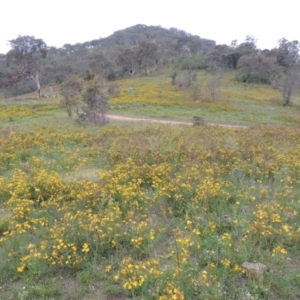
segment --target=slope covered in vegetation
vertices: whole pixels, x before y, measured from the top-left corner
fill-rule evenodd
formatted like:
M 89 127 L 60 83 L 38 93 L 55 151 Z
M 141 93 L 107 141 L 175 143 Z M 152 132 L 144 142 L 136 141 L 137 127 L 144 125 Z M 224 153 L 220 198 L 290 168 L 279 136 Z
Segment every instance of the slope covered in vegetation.
M 0 232 L 0 258 L 3 271 L 0 276 L 1 294 L 6 299 L 58 298 L 63 299 L 159 299 L 238 299 L 296 299 L 299 285 L 299 250 L 300 243 L 299 220 L 299 155 L 300 133 L 298 128 L 278 127 L 254 127 L 246 129 L 226 129 L 208 126 L 189 126 L 113 124 L 102 127 L 76 125 L 59 106 L 59 99 L 36 100 L 1 101 L 0 182 L 1 215 Z M 139 78 L 133 80 L 120 82 L 120 96 L 110 101 L 116 110 L 128 113 L 137 105 L 145 108 L 145 116 L 150 107 L 173 109 L 173 105 L 192 113 L 197 105 L 211 108 L 224 105 L 220 99 L 215 104 L 203 99 L 198 103 L 188 100 L 181 100 L 186 91 L 178 90 L 170 84 L 170 93 L 163 94 L 169 79 Z M 242 267 L 244 262 L 261 263 L 267 267 L 257 280 Z M 270 101 L 253 89 L 252 96 L 257 105 Z M 234 105 L 238 105 L 239 86 L 229 94 L 235 96 Z M 163 95 L 161 104 L 155 99 L 159 91 Z M 130 93 L 135 93 L 135 102 L 131 98 Z M 173 110 L 173 118 L 180 116 Z M 248 99 L 248 105 L 254 104 Z

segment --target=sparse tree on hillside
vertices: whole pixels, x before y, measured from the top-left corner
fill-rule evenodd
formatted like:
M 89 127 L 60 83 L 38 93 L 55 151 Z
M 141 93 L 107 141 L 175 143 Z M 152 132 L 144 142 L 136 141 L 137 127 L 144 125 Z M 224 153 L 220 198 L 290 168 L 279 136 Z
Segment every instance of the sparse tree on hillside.
M 270 83 L 272 78 L 278 73 L 279 73 L 281 68 L 276 64 L 276 59 L 268 57 L 262 54 L 257 55 L 245 55 L 240 58 L 238 64 L 239 72 L 237 76 L 237 79 L 244 82 L 266 83 Z
M 178 53 L 188 54 L 189 58 L 193 55 L 199 55 L 197 56 L 204 55 L 207 51 L 207 46 L 205 45 L 205 41 L 200 38 L 200 37 L 191 35 L 186 33 L 186 34 L 178 39 L 174 49 L 176 49 Z
M 226 67 L 234 69 L 237 69 L 238 64 L 239 60 L 241 57 L 241 53 L 239 52 L 232 52 L 227 55 L 225 55 L 224 59 Z
M 114 66 L 112 62 L 105 53 L 97 49 L 96 48 L 93 52 L 89 53 L 88 57 L 87 55 L 89 66 L 89 67 L 92 71 L 94 73 L 103 75 L 104 71 L 107 70 L 113 69 Z
M 63 96 L 63 100 L 61 101 L 61 105 L 66 108 L 69 117 L 72 117 L 72 110 L 75 108 L 78 115 L 78 109 L 79 93 L 81 92 L 82 88 L 82 84 L 76 76 L 70 76 L 65 80 L 61 87 L 61 93 Z
M 34 81 L 36 85 L 39 97 L 40 97 L 40 62 L 42 58 L 46 58 L 47 54 L 47 46 L 45 42 L 41 39 L 36 39 L 32 36 L 20 36 L 16 39 L 9 41 L 12 48 L 7 54 L 8 60 L 14 72 L 13 80 L 16 81 L 23 79 L 30 79 Z
M 207 59 L 207 63 L 210 69 L 213 70 L 220 67 L 227 67 L 226 64 L 227 64 L 226 61 L 225 57 L 229 54 L 231 49 L 229 46 L 225 45 L 218 45 L 212 50 L 211 50 L 206 59 Z
M 257 40 L 252 36 L 251 35 L 247 35 L 245 39 L 245 42 L 242 43 L 236 47 L 236 51 L 240 52 L 242 56 L 243 55 L 256 55 L 258 52 L 258 48 L 257 50 L 256 44 Z
M 191 70 L 188 70 L 184 72 L 179 74 L 176 73 L 176 72 L 172 74 L 172 84 L 176 84 L 177 87 L 181 89 L 184 89 L 189 88 L 194 84 L 196 84 L 197 76 L 195 72 Z
M 5 83 L 6 79 L 5 76 L 5 67 L 6 65 L 5 56 L 4 54 L 0 54 L 0 88 L 5 87 Z
M 63 49 L 69 54 L 73 52 L 74 50 L 74 45 L 72 45 L 68 43 L 66 44 L 64 44 L 62 48 Z
M 277 84 L 279 89 L 281 92 L 283 100 L 283 105 L 286 106 L 290 106 L 292 97 L 298 89 L 300 85 L 300 74 L 298 69 L 294 68 L 288 71 L 287 74 L 280 78 Z
M 103 83 L 99 82 L 99 78 L 95 78 L 94 80 L 89 82 L 89 85 L 84 92 L 82 96 L 82 100 L 84 104 L 82 108 L 82 112 L 80 115 L 81 119 L 89 122 L 95 124 L 100 124 L 104 125 L 106 122 L 106 114 L 108 110 L 108 98 L 104 92 L 104 87 Z
M 288 39 L 283 38 L 278 41 L 279 45 L 277 52 L 277 63 L 287 69 L 292 68 L 296 63 L 299 57 L 299 52 L 300 44 L 297 40 L 291 41 L 286 40 Z
M 182 53 L 187 53 L 190 57 L 192 56 L 191 49 L 191 42 L 192 44 L 191 37 L 187 35 L 186 36 L 179 38 L 177 42 L 176 49 L 178 52 L 179 53 L 184 52 Z
M 143 65 L 144 65 L 145 68 L 148 75 L 150 74 L 149 68 L 153 63 L 155 60 L 158 47 L 155 43 L 145 40 L 139 44 L 138 57 L 140 66 Z
M 213 102 L 214 100 L 215 102 L 217 92 L 220 88 L 221 86 L 221 82 L 223 74 L 223 71 L 221 70 L 217 70 L 213 72 L 207 82 L 207 86 L 206 84 L 207 90 Z
M 132 77 L 138 69 L 138 56 L 137 49 L 127 49 L 122 52 L 119 55 L 117 59 L 117 63 L 121 65 L 125 70 L 129 72 Z

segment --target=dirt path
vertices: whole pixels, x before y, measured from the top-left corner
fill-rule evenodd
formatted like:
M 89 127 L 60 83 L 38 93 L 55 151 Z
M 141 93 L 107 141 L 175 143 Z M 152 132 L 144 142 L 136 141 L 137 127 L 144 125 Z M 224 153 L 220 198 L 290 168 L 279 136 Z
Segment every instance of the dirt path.
M 116 121 L 120 121 L 143 122 L 157 123 L 164 124 L 184 125 L 193 125 L 193 123 L 191 122 L 177 121 L 169 120 L 165 120 L 150 118 L 145 118 L 129 117 L 117 115 L 110 115 L 110 114 L 106 117 L 110 120 Z M 248 126 L 244 125 L 240 125 L 226 124 L 210 122 L 205 122 L 206 125 L 223 127 L 226 128 L 248 128 Z

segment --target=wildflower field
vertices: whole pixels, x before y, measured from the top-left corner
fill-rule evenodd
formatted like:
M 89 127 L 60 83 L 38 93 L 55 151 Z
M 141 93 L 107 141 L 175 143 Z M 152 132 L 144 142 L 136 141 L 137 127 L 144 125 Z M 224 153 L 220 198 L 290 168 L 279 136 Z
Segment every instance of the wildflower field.
M 111 123 L 103 127 L 77 125 L 59 106 L 59 99 L 7 101 L 0 102 L 0 299 L 101 299 L 105 300 L 146 299 L 155 300 L 238 299 L 300 299 L 300 131 L 298 127 L 255 125 L 248 128 L 224 128 L 216 126 L 190 126 L 135 123 Z M 133 90 L 125 88 L 126 81 L 121 82 L 121 95 L 111 101 L 112 111 L 127 114 L 136 107 L 146 107 L 146 115 L 150 112 L 149 107 L 171 106 L 172 101 L 192 116 L 196 105 L 208 108 L 217 115 L 227 107 L 234 119 L 235 109 L 230 109 L 239 102 L 184 103 L 174 94 L 165 104 L 155 103 L 145 95 L 134 102 L 127 100 L 129 93 L 142 89 L 142 79 L 136 79 L 137 84 Z M 245 262 L 262 264 L 266 266 L 258 278 L 242 267 Z M 275 123 L 283 116 L 282 108 L 277 107 Z M 286 111 L 286 117 L 292 111 L 295 116 L 299 107 L 295 106 Z M 245 105 L 252 106 L 253 102 L 246 101 Z M 173 109 L 171 116 L 178 117 Z
M 243 299 L 295 299 L 299 296 L 300 202 L 300 130 L 282 127 L 239 129 L 227 129 L 205 126 L 198 127 L 155 125 L 109 125 L 102 128 L 69 125 L 35 126 L 29 130 L 9 128 L 1 130 L 0 176 L 1 220 L 0 227 L 1 293 L 8 299 Z M 267 267 L 262 281 L 257 282 L 240 267 L 244 261 L 264 263 Z

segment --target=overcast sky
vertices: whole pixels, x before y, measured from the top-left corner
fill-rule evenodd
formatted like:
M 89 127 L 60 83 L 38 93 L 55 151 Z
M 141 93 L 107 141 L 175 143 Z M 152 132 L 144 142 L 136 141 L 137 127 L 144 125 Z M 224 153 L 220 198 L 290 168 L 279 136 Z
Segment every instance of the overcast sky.
M 137 24 L 154 25 L 159 25 L 165 28 L 175 27 L 201 37 L 214 40 L 219 44 L 228 44 L 236 38 L 239 44 L 244 41 L 246 35 L 252 35 L 258 40 L 257 45 L 262 49 L 275 47 L 279 39 L 284 37 L 290 40 L 300 40 L 299 11 L 296 0 L 247 0 L 153 0 L 149 1 L 133 0 L 86 0 L 82 1 L 54 0 L 49 1 L 33 0 L 1 0 L 0 31 L 0 53 L 6 53 L 10 48 L 7 40 L 15 39 L 19 35 L 29 35 L 41 38 L 50 46 L 60 47 L 64 44 L 69 43 L 73 44 L 111 35 L 115 31 L 123 29 Z

